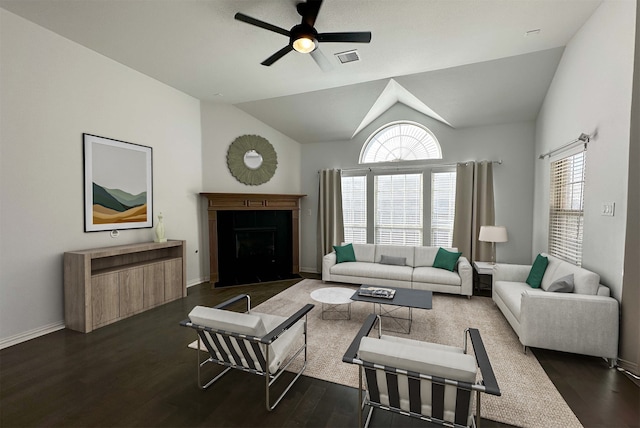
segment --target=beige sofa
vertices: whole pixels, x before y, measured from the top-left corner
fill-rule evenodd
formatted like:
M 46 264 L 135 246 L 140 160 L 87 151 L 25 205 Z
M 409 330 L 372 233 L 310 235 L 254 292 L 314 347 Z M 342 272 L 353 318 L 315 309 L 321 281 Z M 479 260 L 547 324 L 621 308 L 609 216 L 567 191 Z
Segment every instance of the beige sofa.
M 473 272 L 469 261 L 464 257 L 459 257 L 454 271 L 432 267 L 439 247 L 378 245 L 374 244 L 353 244 L 356 261 L 350 262 L 336 263 L 336 256 L 335 252 L 325 255 L 323 259 L 322 274 L 323 281 L 340 282 L 344 283 L 399 287 L 471 296 L 473 291 Z M 379 263 L 384 256 L 405 258 L 405 265 L 392 265 Z M 454 247 L 448 251 L 458 251 Z
M 613 366 L 617 357 L 618 348 L 619 306 L 617 300 L 611 297 L 609 288 L 599 283 L 600 278 L 597 274 L 544 253 L 549 262 L 541 282 L 541 288 L 533 289 L 525 282 L 531 269 L 531 265 L 496 264 L 493 273 L 493 283 L 492 298 L 514 330 L 523 346 L 527 346 L 608 358 Z M 573 275 L 574 291 L 570 293 L 563 293 L 547 291 L 553 282 L 568 275 Z

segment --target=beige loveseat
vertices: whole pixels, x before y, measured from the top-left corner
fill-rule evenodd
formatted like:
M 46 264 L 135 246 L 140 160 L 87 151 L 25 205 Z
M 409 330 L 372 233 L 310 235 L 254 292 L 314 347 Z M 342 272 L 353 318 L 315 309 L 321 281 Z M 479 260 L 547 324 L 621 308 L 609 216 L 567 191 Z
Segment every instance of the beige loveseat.
M 525 282 L 531 269 L 530 265 L 496 264 L 494 268 L 492 298 L 514 330 L 523 346 L 527 346 L 608 358 L 613 366 L 617 357 L 618 345 L 619 309 L 617 300 L 611 297 L 609 288 L 599 283 L 601 277 L 595 273 L 571 264 L 549 255 L 543 254 L 549 261 L 542 280 L 541 288 L 532 288 Z M 552 282 L 573 275 L 574 292 L 556 292 L 548 291 Z
M 453 271 L 432 267 L 439 247 L 378 245 L 374 244 L 353 244 L 356 261 L 337 263 L 335 251 L 323 257 L 322 276 L 323 281 L 398 287 L 426 290 L 471 296 L 473 291 L 473 272 L 469 261 L 464 257 L 459 258 Z M 389 257 L 406 259 L 404 265 L 393 265 L 380 263 L 383 255 Z M 448 251 L 458 251 L 454 247 Z

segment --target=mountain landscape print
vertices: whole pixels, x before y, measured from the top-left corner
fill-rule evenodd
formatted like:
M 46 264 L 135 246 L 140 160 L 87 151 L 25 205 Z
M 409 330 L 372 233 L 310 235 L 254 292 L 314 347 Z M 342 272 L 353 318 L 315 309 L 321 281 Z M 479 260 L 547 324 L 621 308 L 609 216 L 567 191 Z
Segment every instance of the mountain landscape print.
M 146 192 L 133 195 L 123 190 L 105 188 L 94 182 L 93 185 L 93 224 L 104 224 L 134 222 L 147 222 L 147 196 Z
M 153 227 L 152 203 L 152 148 L 84 133 L 84 161 L 85 179 L 84 183 L 85 203 L 85 232 L 110 231 L 121 229 L 148 228 Z

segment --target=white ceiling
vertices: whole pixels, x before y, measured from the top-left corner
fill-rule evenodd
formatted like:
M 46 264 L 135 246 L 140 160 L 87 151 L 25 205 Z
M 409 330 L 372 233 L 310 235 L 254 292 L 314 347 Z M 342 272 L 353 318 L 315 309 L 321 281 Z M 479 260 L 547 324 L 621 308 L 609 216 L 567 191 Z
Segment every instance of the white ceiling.
M 239 12 L 286 29 L 300 22 L 293 0 L 0 0 L 0 6 L 76 42 L 199 99 L 233 104 L 299 142 L 331 141 L 351 138 L 392 79 L 432 112 L 455 128 L 535 119 L 565 45 L 603 0 L 325 0 L 315 25 L 318 32 L 372 31 L 371 44 L 322 43 L 320 48 L 333 65 L 333 70 L 324 73 L 308 55 L 292 52 L 268 68 L 259 63 L 288 43 L 284 36 L 234 20 L 234 13 Z M 361 61 L 341 65 L 333 54 L 357 48 Z M 525 36 L 526 31 L 540 29 L 540 34 Z

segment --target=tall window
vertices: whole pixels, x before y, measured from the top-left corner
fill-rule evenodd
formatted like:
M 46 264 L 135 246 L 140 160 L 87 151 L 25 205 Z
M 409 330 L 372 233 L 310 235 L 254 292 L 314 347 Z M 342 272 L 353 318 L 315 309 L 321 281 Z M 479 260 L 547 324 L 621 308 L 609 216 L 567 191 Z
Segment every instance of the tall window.
M 342 187 L 343 217 L 345 242 L 360 243 L 366 243 L 367 239 L 367 201 L 366 176 L 351 176 L 345 177 L 343 176 L 341 181 Z
M 379 175 L 375 177 L 375 243 L 380 244 L 406 245 L 411 246 L 423 244 L 423 209 L 422 174 L 399 174 L 397 175 Z
M 456 176 L 456 171 L 448 171 L 444 172 L 432 172 L 431 177 L 431 246 L 451 247 L 453 240 L 453 230 L 455 210 Z
M 383 167 L 378 170 L 367 168 L 367 172 L 354 172 L 352 176 L 347 173 L 342 179 L 345 242 L 403 245 L 428 245 L 451 246 L 455 197 L 455 172 L 434 171 L 437 167 L 412 162 L 410 168 L 403 173 L 388 174 Z M 442 151 L 434 134 L 421 124 L 407 121 L 400 121 L 387 124 L 376 131 L 367 139 L 361 151 L 359 163 L 367 163 L 416 161 L 442 158 Z
M 550 204 L 549 229 L 549 253 L 557 257 L 579 266 L 581 264 L 583 233 L 583 203 L 585 176 L 586 151 L 569 156 L 551 163 Z

